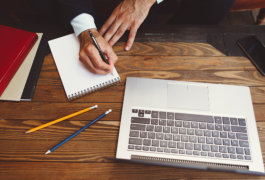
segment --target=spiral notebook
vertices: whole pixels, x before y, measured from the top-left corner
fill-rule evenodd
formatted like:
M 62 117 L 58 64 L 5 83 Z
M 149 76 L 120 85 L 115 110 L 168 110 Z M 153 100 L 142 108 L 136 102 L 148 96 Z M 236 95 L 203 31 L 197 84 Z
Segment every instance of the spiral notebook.
M 71 34 L 55 39 L 48 41 L 51 51 L 57 67 L 58 71 L 66 93 L 68 100 L 72 100 L 79 97 L 107 87 L 120 82 L 120 78 L 115 68 L 114 67 L 113 72 L 106 75 L 100 75 L 89 72 L 79 60 L 79 50 L 80 46 L 77 38 L 74 34 Z

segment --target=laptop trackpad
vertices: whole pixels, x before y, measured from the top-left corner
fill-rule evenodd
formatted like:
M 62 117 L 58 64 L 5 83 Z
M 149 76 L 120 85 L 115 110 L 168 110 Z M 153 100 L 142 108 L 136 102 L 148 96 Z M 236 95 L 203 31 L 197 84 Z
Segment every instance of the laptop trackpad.
M 208 86 L 194 85 L 180 84 L 168 83 L 167 86 L 167 106 L 171 108 L 183 109 L 204 110 L 209 110 L 209 93 Z

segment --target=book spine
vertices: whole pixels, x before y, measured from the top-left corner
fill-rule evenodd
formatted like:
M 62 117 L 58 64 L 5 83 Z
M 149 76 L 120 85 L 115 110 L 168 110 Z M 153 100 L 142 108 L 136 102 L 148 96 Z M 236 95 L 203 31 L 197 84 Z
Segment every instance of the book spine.
M 115 84 L 117 84 L 121 82 L 120 76 L 116 78 L 112 79 L 106 82 L 104 82 L 102 83 L 88 88 L 72 94 L 68 95 L 67 96 L 68 100 L 70 101 L 83 96 L 94 92 L 99 90 L 102 89 L 106 88 Z

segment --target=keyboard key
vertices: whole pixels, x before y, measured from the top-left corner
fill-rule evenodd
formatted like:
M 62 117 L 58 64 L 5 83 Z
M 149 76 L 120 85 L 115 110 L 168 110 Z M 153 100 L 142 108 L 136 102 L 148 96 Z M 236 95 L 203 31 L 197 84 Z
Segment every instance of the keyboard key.
M 197 137 L 195 136 L 189 136 L 189 142 L 197 143 Z
M 203 137 L 198 137 L 198 143 L 205 143 L 205 139 L 207 138 Z
M 151 111 L 149 110 L 145 110 L 145 114 L 151 114 Z
M 134 145 L 129 144 L 128 147 L 128 149 L 134 149 Z
M 224 146 L 219 146 L 219 152 L 223 153 L 227 153 L 227 148 Z
M 190 135 L 194 135 L 195 131 L 194 129 L 187 129 L 187 134 Z
M 178 142 L 177 144 L 177 148 L 180 149 L 184 149 L 184 143 L 182 142 Z
M 246 155 L 250 155 L 250 149 L 248 148 L 244 148 L 245 153 Z
M 238 123 L 237 118 L 230 118 L 231 125 L 238 125 Z
M 176 142 L 171 141 L 169 142 L 168 143 L 168 147 L 171 148 L 176 148 Z
M 178 153 L 178 149 L 171 149 L 171 153 L 173 153 L 177 154 Z
M 186 154 L 188 155 L 192 155 L 192 151 L 188 150 L 186 150 Z
M 174 120 L 168 120 L 167 122 L 167 126 L 174 126 Z
M 150 147 L 150 151 L 156 151 L 156 147 Z
M 222 140 L 219 138 L 214 138 L 214 144 L 217 145 L 222 145 Z
M 203 131 L 199 129 L 195 129 L 195 135 L 200 136 L 204 135 L 203 134 Z
M 144 114 L 144 110 L 142 110 L 140 109 L 138 113 Z
M 181 141 L 184 142 L 188 142 L 188 136 L 186 135 L 181 135 Z
M 221 153 L 215 153 L 215 157 L 221 158 L 219 157 L 221 157 Z
M 151 113 L 151 117 L 154 118 L 158 118 L 158 111 L 152 111 Z
M 231 126 L 232 132 L 238 132 L 247 133 L 247 131 L 246 127 L 240 126 Z
M 154 125 L 147 125 L 146 130 L 147 131 L 153 131 L 154 129 Z
M 148 138 L 151 139 L 155 139 L 155 133 L 153 132 L 148 132 Z
M 236 148 L 236 153 L 239 154 L 244 154 L 243 148 Z
M 186 134 L 186 128 L 179 128 L 179 133 L 182 134 Z
M 206 139 L 206 143 L 209 144 L 213 144 L 213 138 L 211 138 L 207 137 Z
M 149 151 L 149 147 L 145 146 L 143 148 L 144 151 Z
M 140 137 L 143 138 L 147 138 L 147 132 L 142 132 L 144 131 L 140 132 Z
M 191 122 L 191 128 L 198 128 L 198 122 Z
M 139 133 L 140 135 L 139 131 L 130 131 L 130 132 L 129 136 L 132 137 L 139 137 Z
M 238 145 L 238 140 L 231 140 L 231 145 L 234 146 L 238 146 L 239 144 Z
M 243 155 L 237 155 L 237 159 L 244 159 Z
M 202 150 L 205 151 L 210 151 L 210 146 L 208 145 L 203 144 L 202 146 Z
M 206 123 L 199 123 L 199 128 L 202 129 L 206 129 Z
M 161 147 L 157 148 L 157 152 L 163 152 L 163 148 L 159 148 Z
M 207 125 L 207 129 L 210 130 L 214 130 L 214 124 L 212 123 L 208 123 Z
M 222 125 L 220 124 L 216 124 L 215 126 L 215 130 L 222 131 Z
M 142 145 L 142 139 L 136 138 L 129 138 L 129 144 L 140 145 Z
M 159 121 L 159 125 L 166 126 L 166 120 L 164 119 L 160 119 Z
M 230 124 L 229 117 L 222 117 L 223 124 Z
M 151 140 L 149 139 L 144 139 L 143 141 L 143 145 L 148 146 L 152 145 L 151 144 Z
M 178 134 L 178 128 L 176 127 L 171 127 L 171 133 Z
M 230 131 L 230 129 L 231 129 L 229 125 L 223 125 L 223 130 L 226 131 Z
M 165 136 L 165 140 L 172 140 L 172 134 L 165 134 L 164 138 Z
M 228 132 L 228 138 L 233 139 L 235 139 L 236 138 L 235 133 L 231 132 Z
M 155 126 L 155 132 L 162 132 L 162 126 Z
M 251 157 L 249 156 L 244 156 L 245 158 L 245 160 L 251 160 Z
M 204 130 L 204 136 L 211 137 L 211 133 L 212 135 L 211 131 L 207 130 Z
M 219 148 L 218 150 L 218 146 L 214 145 L 211 145 L 211 152 L 218 152 Z
M 174 134 L 173 136 L 173 140 L 176 141 L 180 141 L 180 135 Z
M 227 147 L 228 153 L 233 154 L 235 154 L 235 148 L 233 147 Z
M 201 144 L 194 144 L 194 150 L 202 151 L 201 150 Z
M 248 141 L 239 141 L 240 148 L 241 147 L 249 147 L 249 145 Z
M 222 124 L 222 120 L 220 116 L 215 116 L 214 119 L 215 119 L 215 123 L 218 124 Z
M 219 137 L 219 131 L 212 131 L 212 137 Z
M 223 138 L 227 138 L 227 132 L 220 132 L 220 137 Z
M 163 126 L 163 132 L 166 133 L 170 133 L 170 127 L 165 126 L 164 128 Z
M 159 140 L 152 140 L 152 146 L 160 147 L 159 146 Z
M 246 126 L 246 122 L 245 119 L 239 118 L 238 121 L 239 125 L 242 126 Z
M 132 109 L 132 113 L 138 113 L 138 109 Z
M 207 152 L 201 152 L 201 156 L 207 156 Z
M 184 121 L 183 123 L 183 127 L 188 128 L 190 128 L 190 122 Z
M 229 158 L 229 155 L 227 154 L 222 154 L 222 157 L 225 158 Z
M 185 143 L 185 149 L 192 150 L 193 150 L 193 143 Z
M 162 133 L 156 133 L 156 139 L 160 139 L 163 140 L 164 138 L 164 134 Z
M 236 133 L 236 135 L 237 139 L 244 140 L 248 140 L 248 135 L 246 134 L 240 133 Z
M 193 151 L 193 155 L 199 156 L 200 154 L 200 152 L 198 151 Z
M 160 147 L 167 147 L 167 141 L 160 141 Z
M 213 117 L 212 116 L 202 115 L 187 114 L 181 113 L 175 113 L 175 120 L 185 120 L 192 121 L 201 122 L 214 123 Z
M 142 146 L 135 146 L 135 149 L 138 150 L 142 150 Z
M 154 125 L 158 125 L 158 119 L 153 119 L 155 118 L 151 119 L 151 124 Z
M 138 117 L 144 117 L 144 113 L 138 113 Z
M 182 121 L 176 121 L 175 124 L 176 127 L 182 127 Z
M 180 151 L 179 149 L 179 154 L 185 154 L 185 150 L 181 149 Z
M 131 124 L 130 129 L 133 130 L 138 130 L 145 131 L 146 125 L 138 124 Z
M 168 148 L 164 148 L 164 152 L 166 153 L 170 153 L 170 149 Z
M 162 119 L 166 119 L 166 112 L 159 112 L 159 118 Z
M 228 146 L 230 146 L 230 140 L 228 139 L 223 139 L 223 145 Z
M 234 154 L 230 154 L 230 158 L 232 159 L 236 159 L 236 155 Z
M 174 119 L 174 113 L 170 112 L 167 112 L 167 119 Z

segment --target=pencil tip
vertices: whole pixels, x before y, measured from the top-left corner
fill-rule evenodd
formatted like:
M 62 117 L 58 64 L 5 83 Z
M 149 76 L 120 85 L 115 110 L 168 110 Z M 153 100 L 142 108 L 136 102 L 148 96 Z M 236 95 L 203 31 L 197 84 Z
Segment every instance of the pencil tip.
M 44 154 L 46 155 L 52 152 L 49 150 Z
M 27 134 L 31 132 L 30 130 L 29 130 L 24 133 Z

